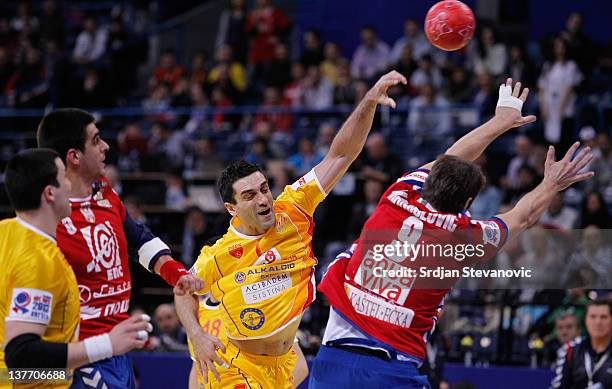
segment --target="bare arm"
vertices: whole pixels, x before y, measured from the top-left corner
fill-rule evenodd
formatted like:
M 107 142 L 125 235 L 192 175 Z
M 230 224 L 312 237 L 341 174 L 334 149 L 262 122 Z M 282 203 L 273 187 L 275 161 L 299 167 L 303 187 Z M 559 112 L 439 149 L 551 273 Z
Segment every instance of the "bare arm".
M 517 81 L 512 90 L 512 79 L 508 78 L 505 84 L 500 85 L 500 95 L 495 116 L 491 119 L 462 137 L 453 144 L 444 154 L 455 156 L 472 161 L 478 158 L 487 147 L 497 138 L 512 128 L 521 126 L 532 122 L 536 120 L 535 116 L 531 115 L 523 117 L 521 113 L 522 105 L 526 100 L 530 90 L 526 87 L 520 94 L 521 83 Z M 433 165 L 433 161 L 422 167 L 430 170 Z
M 112 355 L 120 355 L 136 348 L 142 348 L 148 338 L 139 336 L 140 331 L 152 332 L 152 325 L 147 321 L 151 319 L 138 316 L 133 316 L 114 327 L 108 335 L 110 339 L 111 349 L 109 350 Z M 26 334 L 33 334 L 42 337 L 47 329 L 47 325 L 17 321 L 6 321 L 5 331 L 6 345 L 15 337 Z M 72 369 L 91 363 L 84 340 L 80 342 L 67 344 L 67 361 L 66 368 Z M 33 366 L 32 367 L 42 368 L 46 366 Z
M 344 174 L 357 157 L 361 151 L 371 128 L 377 104 L 388 105 L 395 109 L 395 101 L 387 96 L 387 89 L 400 83 L 407 84 L 406 78 L 397 72 L 393 71 L 382 76 L 370 90 L 345 122 L 335 137 L 325 158 L 314 168 L 318 179 L 326 193 L 330 192 L 338 181 Z
M 505 222 L 509 231 L 509 235 L 508 239 L 512 239 L 537 222 L 548 207 L 557 192 L 561 191 L 575 183 L 589 178 L 593 176 L 593 172 L 579 174 L 580 170 L 589 164 L 593 157 L 588 146 L 582 149 L 573 160 L 571 158 L 580 145 L 577 141 L 568 151 L 562 160 L 555 162 L 554 159 L 555 153 L 554 148 L 550 145 L 545 164 L 544 180 L 533 190 L 521 198 L 514 208 L 506 213 L 497 216 Z
M 186 294 L 181 295 L 175 294 L 175 307 L 180 320 L 187 334 L 193 345 L 194 353 L 198 362 L 200 363 L 202 374 L 206 383 L 207 381 L 207 373 L 209 369 L 218 381 L 220 381 L 220 377 L 214 365 L 216 363 L 221 366 L 225 365 L 215 351 L 219 348 L 224 354 L 226 350 L 224 345 L 215 337 L 204 332 L 199 323 L 198 316 L 198 303 L 196 295 Z

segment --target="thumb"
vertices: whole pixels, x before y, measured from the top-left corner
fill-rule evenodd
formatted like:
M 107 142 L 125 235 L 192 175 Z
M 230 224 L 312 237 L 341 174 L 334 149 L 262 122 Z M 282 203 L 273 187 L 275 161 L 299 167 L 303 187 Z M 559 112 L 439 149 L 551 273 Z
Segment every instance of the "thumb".
M 521 124 L 526 124 L 531 123 L 536 121 L 536 116 L 532 115 L 527 115 L 529 116 L 523 117 L 520 120 Z
M 551 144 L 548 149 L 546 158 L 545 163 L 545 167 L 547 168 L 555 162 L 555 150 L 553 146 Z

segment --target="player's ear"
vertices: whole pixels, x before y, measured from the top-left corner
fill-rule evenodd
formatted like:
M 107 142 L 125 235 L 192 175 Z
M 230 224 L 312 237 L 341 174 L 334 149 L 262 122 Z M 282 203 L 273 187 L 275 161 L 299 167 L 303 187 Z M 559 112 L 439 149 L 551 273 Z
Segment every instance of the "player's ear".
M 46 185 L 41 194 L 41 205 L 45 202 L 51 202 L 55 201 L 55 197 L 54 188 L 52 185 Z
M 471 205 L 473 201 L 473 198 L 471 197 L 469 197 L 465 204 L 464 209 L 465 210 L 467 211 Z
M 235 205 L 231 203 L 225 201 L 224 206 L 231 216 L 235 216 L 237 215 L 237 211 Z
M 67 168 L 70 164 L 74 165 L 78 165 L 81 154 L 81 152 L 74 148 L 72 148 L 67 151 L 66 160 L 66 166 Z

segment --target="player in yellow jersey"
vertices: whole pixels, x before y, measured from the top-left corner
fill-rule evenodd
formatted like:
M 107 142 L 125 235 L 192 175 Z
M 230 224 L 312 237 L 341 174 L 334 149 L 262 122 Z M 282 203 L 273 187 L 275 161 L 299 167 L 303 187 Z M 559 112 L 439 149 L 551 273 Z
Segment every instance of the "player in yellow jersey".
M 343 175 L 361 151 L 371 127 L 377 104 L 395 106 L 395 102 L 386 95 L 391 86 L 407 82 L 404 76 L 394 71 L 383 76 L 368 92 L 343 125 L 331 144 L 329 152 L 319 164 L 292 185 L 286 187 L 277 199 L 273 199 L 266 177 L 258 167 L 243 161 L 231 164 L 222 173 L 217 184 L 225 207 L 232 217 L 227 233 L 212 246 L 203 248 L 191 271 L 206 283 L 200 294 L 210 292 L 214 300 L 221 302 L 219 307 L 228 339 L 225 343 L 203 331 L 197 320 L 198 302 L 194 296 L 175 296 L 177 312 L 193 344 L 196 357 L 201 364 L 203 372 L 210 371 L 210 387 L 238 388 L 243 387 L 290 388 L 296 359 L 293 344 L 303 311 L 315 298 L 314 269 L 316 261 L 311 248 L 312 234 L 314 226 L 313 217 L 316 208 Z M 224 368 L 218 370 L 214 363 Z
M 222 320 L 219 309 L 219 303 L 212 302 L 209 294 L 200 297 L 200 302 L 198 316 L 200 324 L 204 332 L 218 338 L 222 343 L 228 341 L 222 324 Z M 191 341 L 188 341 L 190 355 L 193 363 L 189 378 L 189 389 L 202 389 L 206 387 L 206 381 L 203 376 L 201 368 L 197 362 Z M 295 344 L 295 351 L 297 354 L 297 362 L 293 371 L 293 383 L 296 388 L 308 375 L 308 366 L 304 355 L 296 337 Z
M 9 380 L 6 368 L 53 368 L 72 369 L 88 363 L 143 346 L 147 338 L 147 331 L 152 329 L 150 324 L 141 317 L 130 318 L 99 338 L 91 338 L 77 344 L 79 317 L 79 292 L 73 271 L 56 245 L 55 234 L 57 223 L 71 212 L 69 201 L 70 183 L 66 177 L 64 164 L 56 152 L 49 149 L 32 149 L 21 152 L 11 159 L 7 165 L 5 176 L 6 191 L 18 217 L 0 221 L 0 319 L 0 343 L 4 346 L 0 351 L 0 388 L 27 387 L 70 387 L 70 377 L 54 384 L 50 381 L 24 385 L 18 384 Z

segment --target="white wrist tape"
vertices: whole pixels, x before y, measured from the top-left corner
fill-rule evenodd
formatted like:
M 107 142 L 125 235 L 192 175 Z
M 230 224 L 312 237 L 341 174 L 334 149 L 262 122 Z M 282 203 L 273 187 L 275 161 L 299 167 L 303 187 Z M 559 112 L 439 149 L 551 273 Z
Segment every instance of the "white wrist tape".
M 88 338 L 84 340 L 85 348 L 90 364 L 113 356 L 113 350 L 112 345 L 109 334 L 104 334 Z
M 505 84 L 501 84 L 499 91 L 499 96 L 497 104 L 498 107 L 502 106 L 503 107 L 508 107 L 516 109 L 520 112 L 522 110 L 523 102 L 522 100 L 516 97 L 512 96 L 512 87 Z

